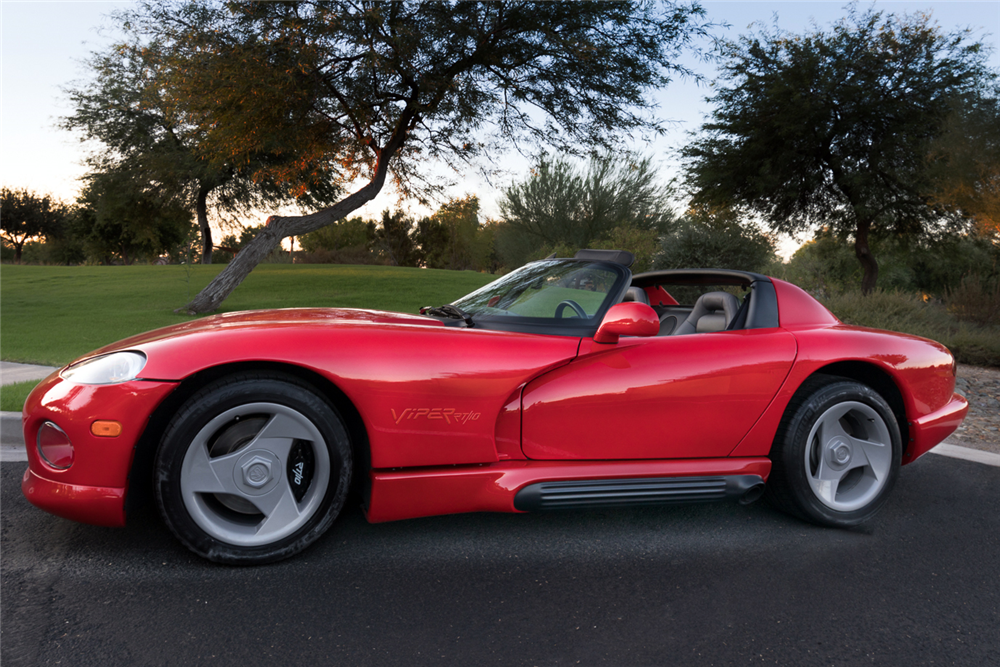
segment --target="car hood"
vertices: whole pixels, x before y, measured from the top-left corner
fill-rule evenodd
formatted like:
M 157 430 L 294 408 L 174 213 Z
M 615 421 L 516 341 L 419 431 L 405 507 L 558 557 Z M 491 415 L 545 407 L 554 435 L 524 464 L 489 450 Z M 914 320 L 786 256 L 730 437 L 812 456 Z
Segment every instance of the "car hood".
M 119 350 L 138 347 L 171 338 L 195 336 L 208 333 L 246 329 L 275 329 L 367 325 L 410 325 L 443 326 L 439 320 L 424 316 L 373 310 L 334 308 L 290 308 L 268 310 L 231 312 L 206 317 L 142 333 L 116 342 L 87 354 L 86 358 Z

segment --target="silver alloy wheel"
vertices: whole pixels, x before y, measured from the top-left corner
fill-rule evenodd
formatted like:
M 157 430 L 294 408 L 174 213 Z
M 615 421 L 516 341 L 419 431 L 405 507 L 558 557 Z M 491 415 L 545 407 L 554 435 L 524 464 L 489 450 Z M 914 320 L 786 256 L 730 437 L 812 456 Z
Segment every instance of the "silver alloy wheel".
M 876 410 L 864 403 L 846 400 L 829 407 L 814 423 L 808 437 L 804 461 L 805 469 L 811 490 L 818 500 L 831 509 L 842 512 L 851 512 L 862 508 L 875 499 L 888 480 L 892 466 L 892 440 L 886 423 Z
M 309 419 L 294 409 L 275 403 L 261 402 L 241 405 L 217 415 L 198 432 L 185 454 L 181 467 L 180 488 L 184 504 L 195 523 L 210 536 L 228 544 L 251 547 L 271 544 L 290 535 L 307 523 L 316 512 L 326 494 L 331 472 L 330 455 L 321 433 Z M 296 442 L 306 443 L 312 450 L 315 463 L 311 482 L 300 502 L 296 500 L 289 481 L 287 467 L 289 456 Z M 241 419 L 266 417 L 266 422 L 258 432 L 233 451 L 216 456 L 211 455 L 211 445 L 230 426 Z

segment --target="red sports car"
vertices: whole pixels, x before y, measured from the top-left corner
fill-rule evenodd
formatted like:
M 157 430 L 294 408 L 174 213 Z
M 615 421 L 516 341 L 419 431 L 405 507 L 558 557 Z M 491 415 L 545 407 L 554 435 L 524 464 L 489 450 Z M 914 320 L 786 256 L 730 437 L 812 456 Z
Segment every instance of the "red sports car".
M 88 354 L 43 381 L 27 400 L 22 418 L 30 463 L 21 487 L 32 504 L 60 516 L 97 525 L 120 526 L 143 497 L 153 496 L 169 528 L 189 549 L 215 562 L 262 563 L 288 557 L 316 541 L 334 522 L 353 483 L 363 490 L 363 508 L 370 522 L 474 511 L 523 511 L 737 499 L 748 503 L 766 492 L 779 508 L 814 523 L 848 527 L 870 519 L 886 501 L 900 470 L 956 430 L 969 406 L 954 390 L 955 360 L 941 344 L 912 336 L 845 325 L 805 292 L 789 283 L 752 273 L 727 270 L 674 270 L 631 275 L 632 255 L 618 251 L 581 251 L 575 258 L 535 261 L 448 305 L 424 309 L 421 315 L 342 309 L 296 309 L 222 314 L 138 335 Z

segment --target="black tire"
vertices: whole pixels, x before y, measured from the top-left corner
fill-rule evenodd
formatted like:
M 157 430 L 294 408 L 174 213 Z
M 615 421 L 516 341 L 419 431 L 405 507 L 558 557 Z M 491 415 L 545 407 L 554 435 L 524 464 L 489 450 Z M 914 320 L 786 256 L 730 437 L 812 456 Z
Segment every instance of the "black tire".
M 773 505 L 790 514 L 820 525 L 843 528 L 856 526 L 870 520 L 885 504 L 898 477 L 902 448 L 896 417 L 887 402 L 871 388 L 857 382 L 829 377 L 816 377 L 806 382 L 792 399 L 777 432 L 771 453 L 772 469 L 767 486 L 767 496 Z
M 167 426 L 156 455 L 154 485 L 157 504 L 168 527 L 183 544 L 200 556 L 215 562 L 242 565 L 269 563 L 292 556 L 312 544 L 330 527 L 342 508 L 351 483 L 352 453 L 347 428 L 334 407 L 307 385 L 290 376 L 268 373 L 242 373 L 213 382 L 188 399 Z

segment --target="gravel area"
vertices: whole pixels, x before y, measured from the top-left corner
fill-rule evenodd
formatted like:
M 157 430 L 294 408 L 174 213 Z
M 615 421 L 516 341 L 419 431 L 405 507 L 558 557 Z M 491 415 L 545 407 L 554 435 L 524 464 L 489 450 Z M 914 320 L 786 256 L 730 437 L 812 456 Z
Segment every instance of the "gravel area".
M 970 410 L 962 425 L 947 441 L 951 444 L 1000 454 L 1000 369 L 976 367 L 959 364 L 956 391 L 965 397 L 970 403 Z

